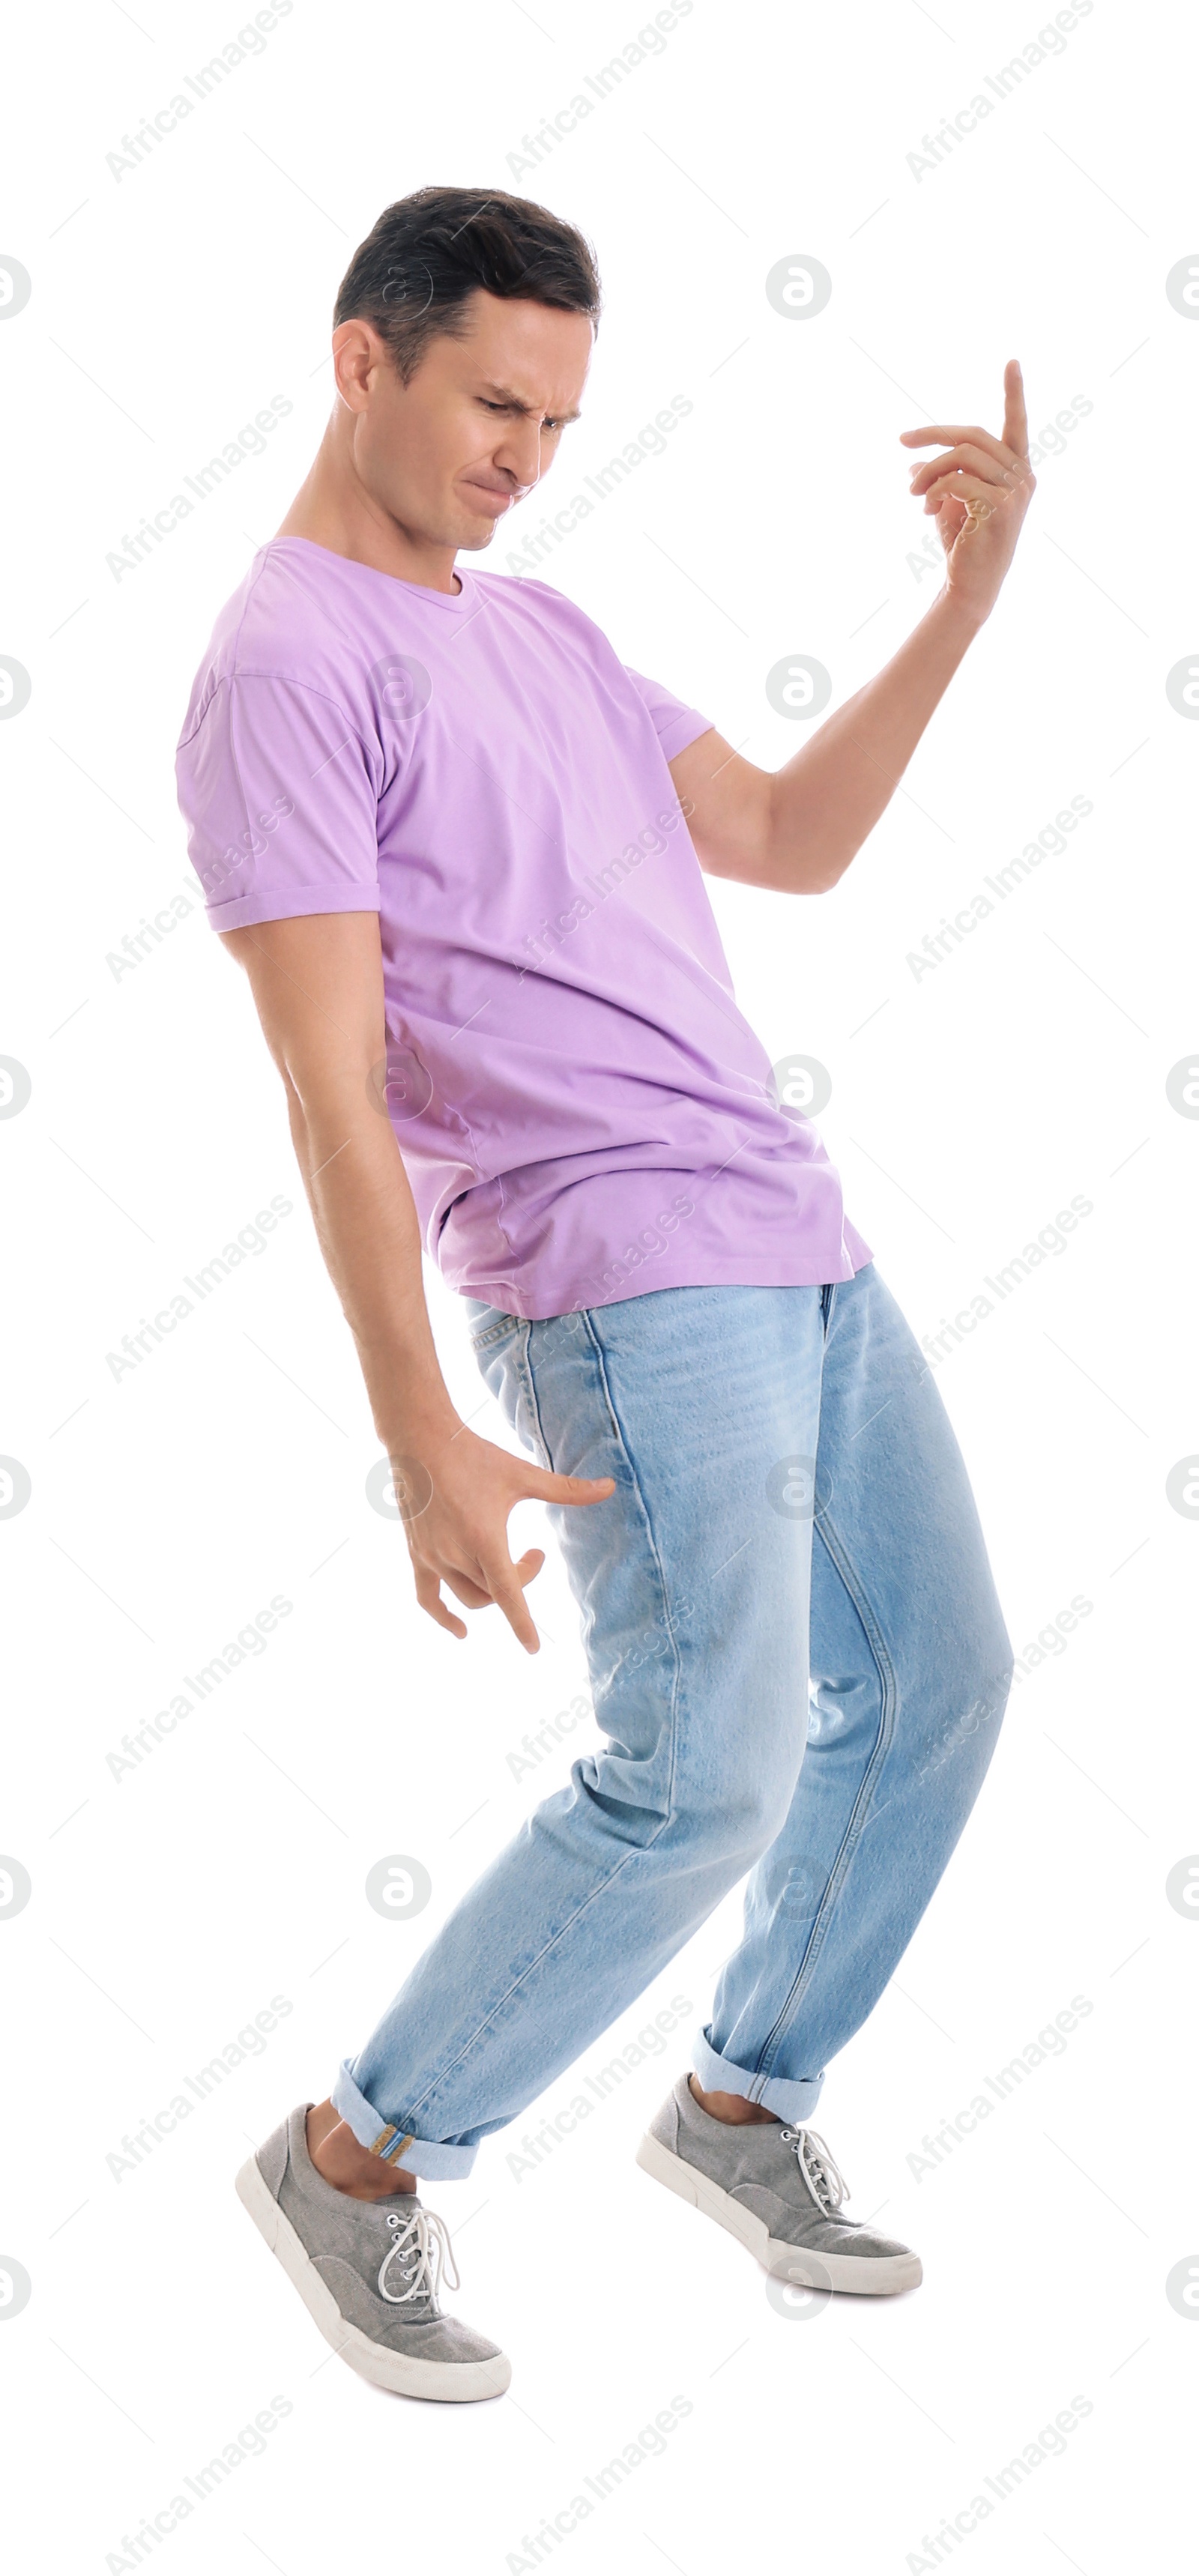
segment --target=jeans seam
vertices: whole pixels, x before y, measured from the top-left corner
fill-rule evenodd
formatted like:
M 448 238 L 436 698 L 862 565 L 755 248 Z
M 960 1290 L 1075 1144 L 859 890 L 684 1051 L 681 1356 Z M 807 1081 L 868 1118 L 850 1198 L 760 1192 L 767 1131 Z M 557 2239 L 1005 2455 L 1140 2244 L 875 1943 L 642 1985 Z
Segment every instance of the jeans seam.
M 447 2066 L 441 2068 L 420 2097 L 408 2105 L 402 2124 L 417 2133 L 419 2112 L 439 2086 L 447 2082 L 489 2028 L 497 2015 L 574 1929 L 593 1904 L 609 1890 L 623 1870 L 652 1849 L 673 1820 L 680 1678 L 679 1648 L 670 1612 L 664 1571 L 645 1497 L 614 1405 L 601 1343 L 588 1310 L 580 1310 L 592 1344 L 602 1391 L 612 1428 L 630 1476 L 643 1519 L 647 1542 L 658 1581 L 673 1657 L 669 1720 L 671 1745 L 671 1763 L 665 1815 L 647 1842 L 625 1853 L 497 2000 Z M 527 1371 L 540 1433 L 540 1413 L 529 1363 Z
M 524 1322 L 518 1344 L 521 1375 L 530 1409 L 535 1435 L 541 1449 L 543 1460 L 549 1472 L 556 1472 L 542 1419 L 539 1399 L 533 1372 L 531 1347 L 532 1323 Z
M 617 1411 L 610 1383 L 603 1346 L 590 1312 L 584 1311 L 584 1328 L 592 1342 L 609 1419 L 636 1494 L 657 1579 L 673 1661 L 670 1709 L 671 1766 L 667 1788 L 666 1813 L 661 1831 L 673 1816 L 678 1743 L 678 1723 L 681 1676 L 680 1648 L 671 1609 L 666 1573 L 648 1506 Z
M 862 1836 L 880 1767 L 893 1738 L 898 1699 L 895 1672 L 882 1637 L 860 1587 L 854 1566 L 817 1516 L 813 1537 L 819 1535 L 860 1619 L 881 1684 L 881 1710 L 875 1742 L 826 1883 L 826 1889 L 793 1981 L 760 2053 L 756 2075 L 764 2081 L 772 2080 L 776 2050 L 791 2024 L 816 1967 L 852 1857 Z

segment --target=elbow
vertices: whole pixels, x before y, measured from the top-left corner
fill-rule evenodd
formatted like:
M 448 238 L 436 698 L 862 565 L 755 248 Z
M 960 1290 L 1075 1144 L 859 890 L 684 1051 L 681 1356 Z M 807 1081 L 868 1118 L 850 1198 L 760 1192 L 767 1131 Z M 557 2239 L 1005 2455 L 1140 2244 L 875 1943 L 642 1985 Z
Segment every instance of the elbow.
M 835 855 L 808 849 L 779 857 L 767 881 L 778 889 L 792 894 L 810 897 L 828 893 L 837 885 L 848 868 L 855 853 L 851 851 Z
M 306 1167 L 306 1151 L 309 1135 L 309 1127 L 300 1093 L 284 1067 L 282 1073 L 288 1125 L 293 1145 L 302 1169 Z
M 845 875 L 862 843 L 840 836 L 835 840 L 814 845 L 809 843 L 803 852 L 795 855 L 793 866 L 798 891 L 814 894 L 823 894 L 832 891 Z
M 827 893 L 836 886 L 855 857 L 859 843 L 849 841 L 843 831 L 811 829 L 786 829 L 777 813 L 770 814 L 756 882 L 787 893 L 809 896 Z

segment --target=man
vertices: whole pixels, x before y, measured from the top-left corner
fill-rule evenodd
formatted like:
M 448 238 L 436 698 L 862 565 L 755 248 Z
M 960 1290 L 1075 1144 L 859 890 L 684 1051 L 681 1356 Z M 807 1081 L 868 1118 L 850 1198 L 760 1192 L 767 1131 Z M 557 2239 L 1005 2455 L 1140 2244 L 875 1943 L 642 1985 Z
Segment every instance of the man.
M 903 436 L 949 450 L 912 473 L 946 547 L 945 587 L 896 657 L 773 776 L 736 755 L 705 717 L 625 666 L 589 618 L 543 583 L 459 569 L 548 470 L 582 397 L 600 305 L 592 254 L 575 230 L 524 199 L 430 187 L 389 208 L 353 259 L 335 306 L 336 406 L 313 467 L 286 519 L 218 620 L 178 753 L 181 800 L 214 925 L 245 970 L 286 1093 L 295 1151 L 396 1481 L 421 1608 L 459 1639 L 467 1611 L 495 1602 L 530 1653 L 539 1643 L 524 1595 L 544 1555 L 509 1556 L 507 1516 L 522 1497 L 547 1502 L 581 1609 L 602 1754 L 584 1756 L 456 1908 L 325 2102 L 299 2106 L 243 2169 L 238 2191 L 328 2338 L 367 2379 L 417 2396 L 474 2400 L 509 2384 L 505 2355 L 440 2309 L 450 2241 L 414 2186 L 469 2172 L 480 2139 L 513 2119 L 638 1995 L 747 1871 L 744 1930 L 693 2056 L 641 2146 L 639 2162 L 793 2280 L 877 2295 L 920 2280 L 916 2254 L 841 2215 L 844 2181 L 810 2123 L 827 2061 L 863 2022 L 912 1935 L 978 1793 L 1005 1706 L 1012 1656 L 963 1464 L 939 1397 L 812 1127 L 779 1107 L 765 1054 L 737 1011 L 701 872 L 799 895 L 832 887 L 879 818 L 956 666 L 996 600 L 1033 487 L 1018 367 L 1007 366 L 1004 434 L 937 423 Z M 468 1305 L 481 1371 L 535 1462 L 527 1465 L 461 1423 L 440 1376 L 421 1287 L 421 1242 Z

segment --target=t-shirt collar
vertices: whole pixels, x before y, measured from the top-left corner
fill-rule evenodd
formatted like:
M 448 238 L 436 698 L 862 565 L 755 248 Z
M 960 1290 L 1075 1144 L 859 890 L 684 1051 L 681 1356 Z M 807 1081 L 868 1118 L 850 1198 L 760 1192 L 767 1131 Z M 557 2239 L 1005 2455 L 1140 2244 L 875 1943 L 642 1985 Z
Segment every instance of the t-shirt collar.
M 447 612 L 460 613 L 473 603 L 474 577 L 464 566 L 454 565 L 461 588 L 457 593 L 449 593 L 433 587 L 413 583 L 320 545 L 315 541 L 294 536 L 282 536 L 272 540 L 262 551 L 269 554 L 283 548 L 301 548 L 305 554 L 320 557 L 330 566 L 341 566 L 350 577 L 361 577 L 371 583 L 386 584 L 389 590 L 411 593 Z

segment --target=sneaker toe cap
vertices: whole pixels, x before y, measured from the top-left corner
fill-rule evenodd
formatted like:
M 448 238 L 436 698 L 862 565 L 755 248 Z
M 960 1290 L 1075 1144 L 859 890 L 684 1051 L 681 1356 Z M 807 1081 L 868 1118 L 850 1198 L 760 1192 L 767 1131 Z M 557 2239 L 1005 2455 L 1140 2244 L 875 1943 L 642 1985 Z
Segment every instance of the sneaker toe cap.
M 801 2243 L 807 2249 L 865 2261 L 874 2261 L 910 2256 L 913 2250 L 899 2240 L 895 2240 L 864 2225 L 826 2219 L 809 2228 L 798 2221 L 772 2232 L 780 2234 L 789 2242 Z
M 809 2200 L 791 2201 L 764 2187 L 753 2185 L 736 2190 L 731 2196 L 765 2223 L 771 2239 L 810 2251 L 866 2260 L 878 2260 L 910 2255 L 911 2249 L 866 2225 L 818 2214 Z
M 433 2362 L 466 2364 L 500 2357 L 500 2347 L 454 2317 L 414 2314 L 410 2306 L 383 2300 L 350 2264 L 332 2256 L 318 2259 L 315 2267 L 331 2290 L 342 2318 L 365 2333 L 371 2341 L 398 2353 Z
M 425 2323 L 400 2329 L 396 2337 L 397 2347 L 417 2357 L 437 2362 L 467 2364 L 503 2358 L 497 2345 L 458 2319 L 443 2316 Z

